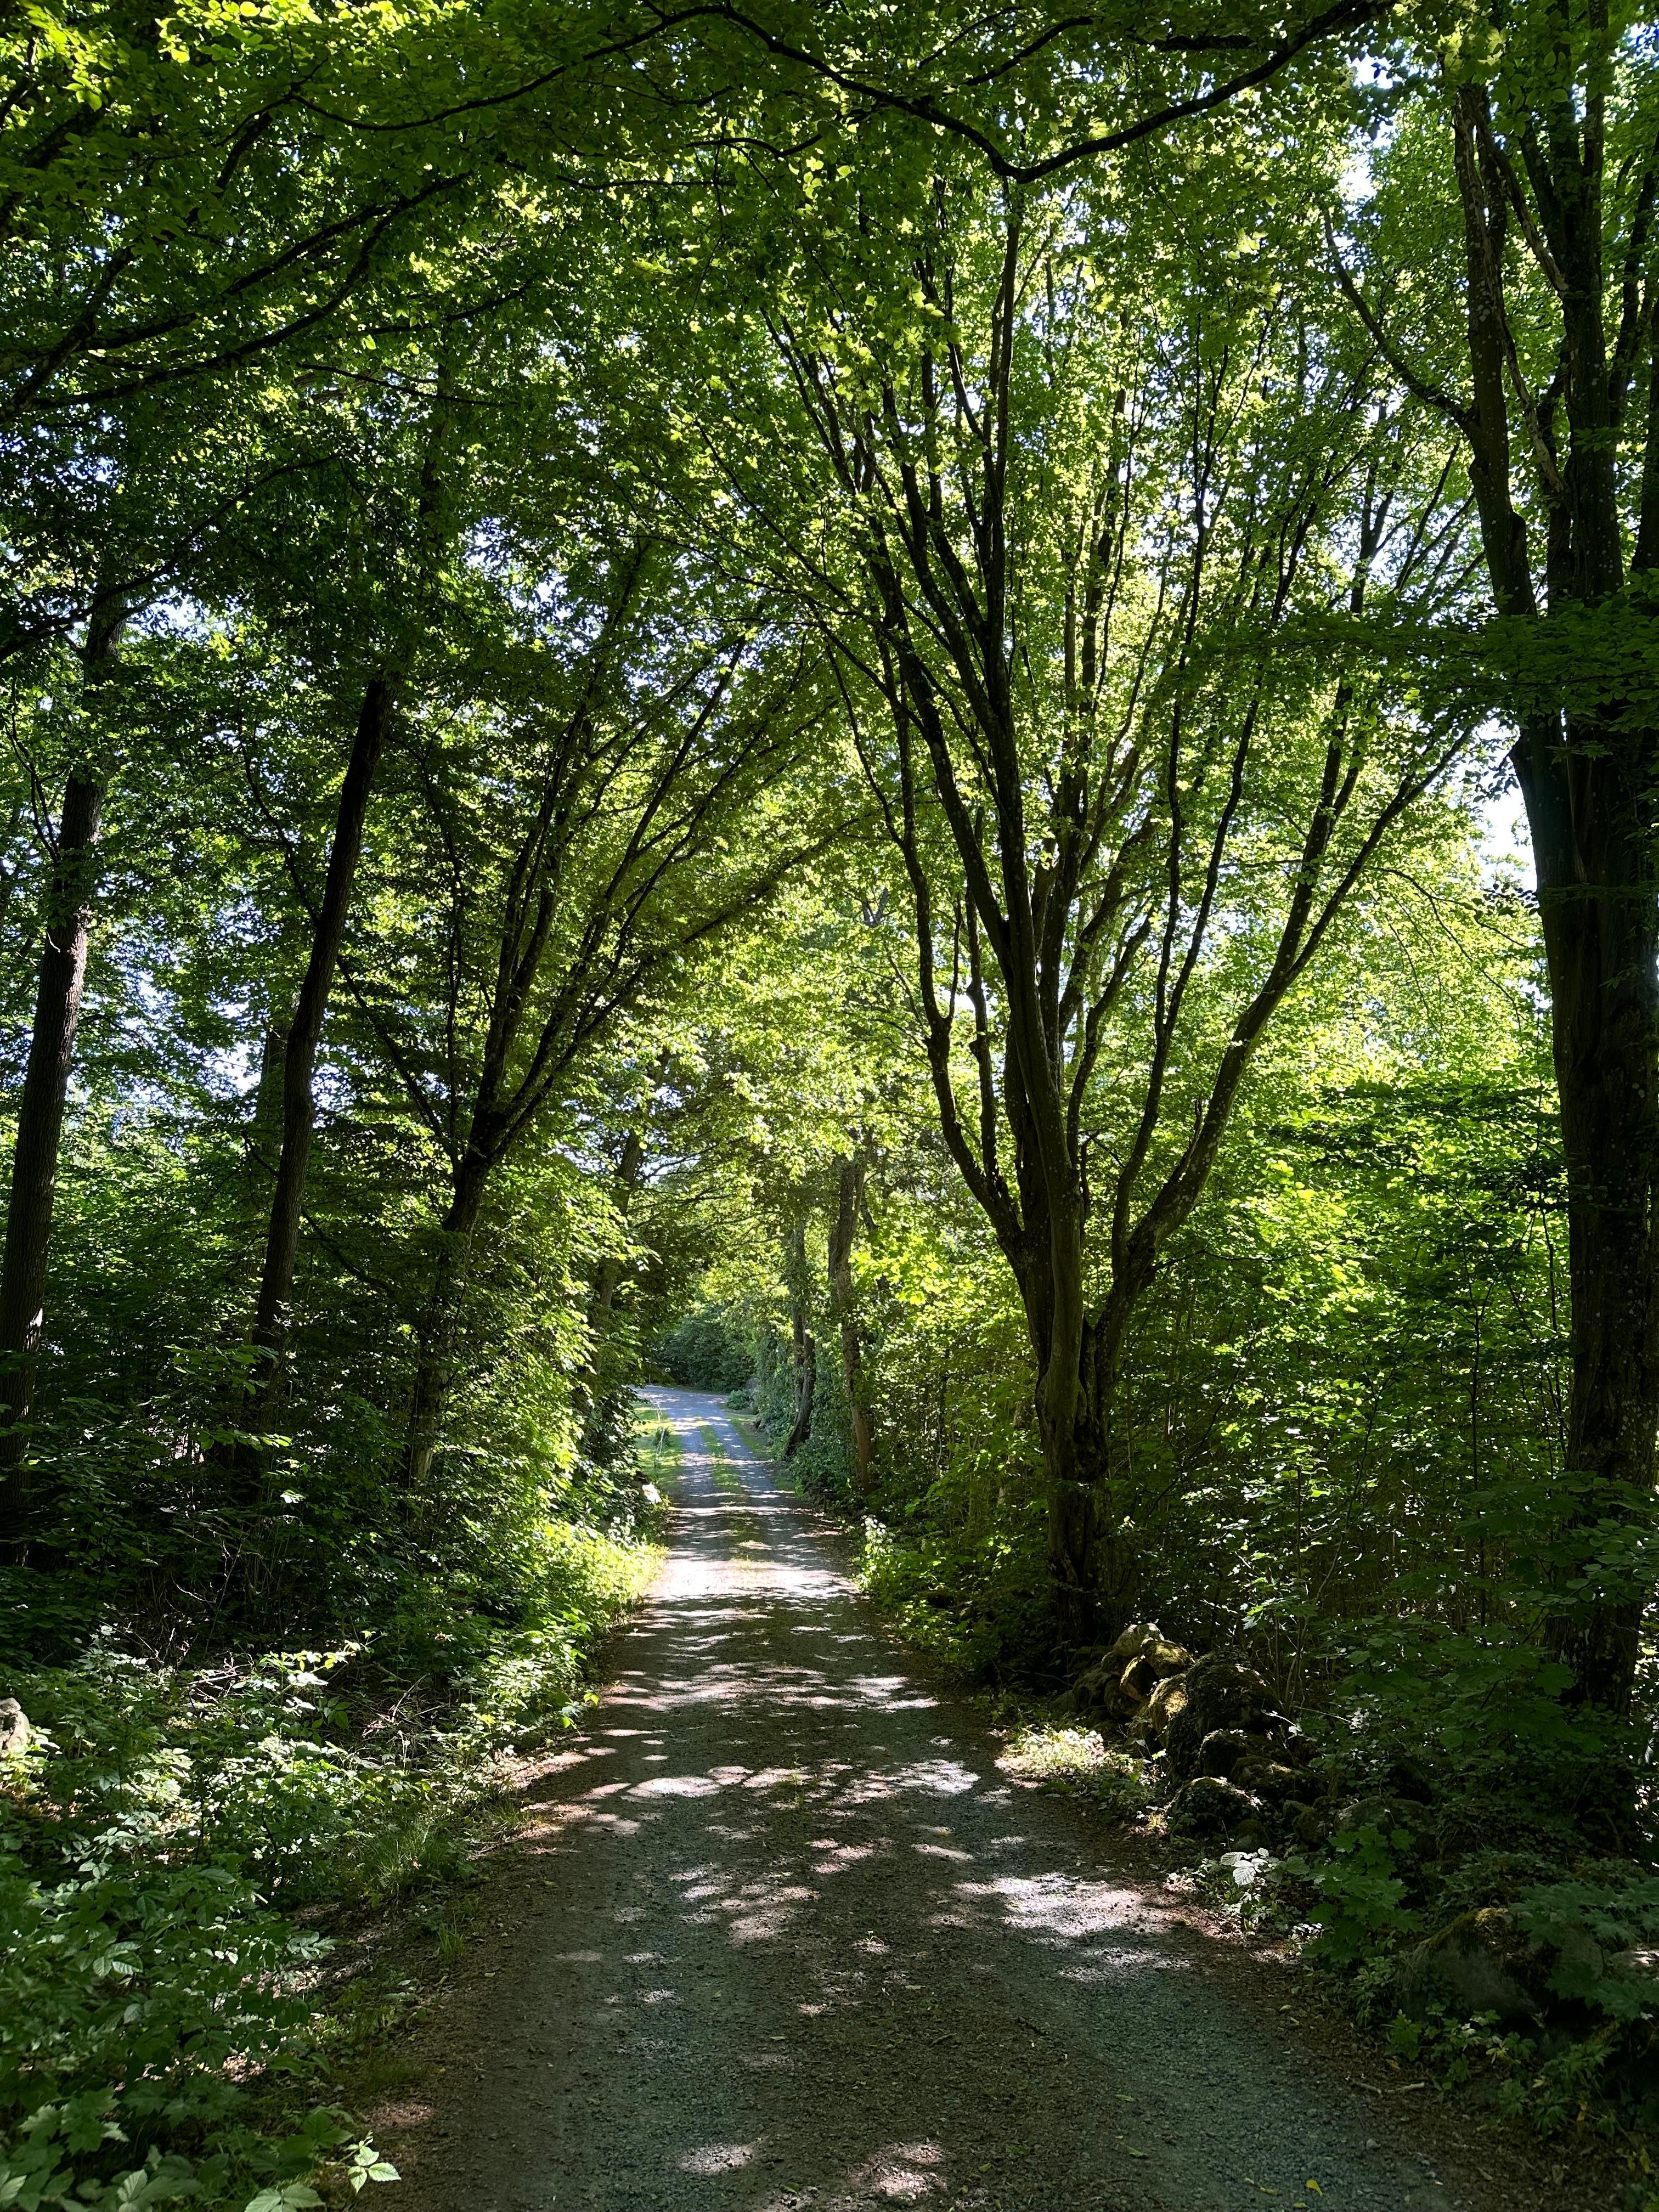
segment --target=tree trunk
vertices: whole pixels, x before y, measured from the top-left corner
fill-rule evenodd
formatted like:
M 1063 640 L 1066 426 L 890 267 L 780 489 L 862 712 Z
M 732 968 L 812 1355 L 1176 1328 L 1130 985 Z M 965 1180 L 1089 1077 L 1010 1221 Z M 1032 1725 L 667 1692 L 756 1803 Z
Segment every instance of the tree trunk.
M 605 1340 L 607 1327 L 623 1268 L 622 1255 L 612 1253 L 600 1261 L 594 1274 L 588 1303 L 589 1353 L 577 1395 L 577 1404 L 583 1407 L 583 1451 L 591 1457 L 599 1440 L 599 1417 L 605 1397 Z M 636 1129 L 628 1130 L 613 1182 L 612 1202 L 620 1222 L 625 1224 L 645 1167 L 646 1151 L 643 1135 Z
M 805 1225 L 796 1229 L 792 1242 L 792 1310 L 793 1360 L 796 1396 L 796 1414 L 784 1447 L 784 1457 L 791 1459 L 810 1437 L 816 1388 L 816 1346 L 808 1324 Z
M 1054 1273 L 1082 1284 L 1084 1256 L 1080 1228 L 1072 1243 L 1051 1237 L 1024 1281 L 1026 1311 L 1039 1373 L 1036 1407 L 1048 1498 L 1048 1566 L 1063 1639 L 1078 1647 L 1115 1636 L 1132 1617 L 1139 1595 L 1139 1561 L 1128 1521 L 1131 1473 L 1128 1432 L 1121 1402 L 1124 1340 L 1133 1312 L 1152 1278 L 1145 1250 L 1128 1251 L 1097 1314 L 1090 1316 L 1079 1297 L 1050 1297 Z M 1068 1363 L 1067 1375 L 1053 1373 L 1058 1361 Z M 1055 1406 L 1064 1407 L 1063 1422 L 1053 1417 Z
M 817 1377 L 817 1355 L 815 1340 L 810 1331 L 797 1338 L 796 1347 L 797 1410 L 794 1421 L 785 1443 L 784 1456 L 790 1459 L 811 1437 Z
M 251 1170 L 256 1168 L 274 1176 L 279 1158 L 283 1116 L 283 1069 L 289 1030 L 289 1021 L 278 1019 L 274 1012 L 264 1031 L 259 1070 L 246 1141 L 246 1158 Z
M 0 1550 L 21 1557 L 27 1542 L 30 1495 L 27 1439 L 40 1358 L 57 1169 L 86 969 L 105 786 L 102 778 L 84 767 L 70 773 L 44 897 L 40 962 L 29 1053 L 16 1128 L 3 1261 L 0 1265 Z M 115 665 L 128 609 L 119 601 L 94 614 L 82 655 L 88 688 L 94 691 Z
M 277 1394 L 291 1321 L 291 1298 L 313 1127 L 313 1079 L 317 1052 L 347 921 L 374 781 L 392 720 L 396 693 L 395 679 L 380 674 L 366 687 L 338 804 L 322 902 L 317 918 L 310 957 L 289 1028 L 283 1063 L 283 1136 L 272 1195 L 252 1340 L 262 1361 L 252 1390 L 254 1411 L 265 1409 Z
M 1650 1511 L 1659 1407 L 1655 1187 L 1659 1170 L 1659 1024 L 1654 964 L 1659 950 L 1654 844 L 1654 732 L 1631 728 L 1617 698 L 1580 708 L 1565 691 L 1559 704 L 1522 714 L 1512 758 L 1528 812 L 1552 1000 L 1552 1036 L 1567 1182 L 1571 1320 L 1566 1485 L 1553 1644 L 1573 1674 L 1569 1700 L 1624 1716 L 1630 1709 L 1646 1592 L 1626 1570 L 1601 1564 L 1631 1521 Z M 1532 526 L 1513 501 L 1510 400 L 1513 333 L 1504 286 L 1513 185 L 1499 167 L 1488 88 L 1461 84 L 1451 112 L 1453 166 L 1464 228 L 1471 407 L 1437 400 L 1466 436 L 1485 560 L 1498 613 L 1516 625 L 1540 626 L 1534 539 L 1553 615 L 1607 606 L 1625 581 L 1617 416 L 1632 362 L 1614 374 L 1605 327 L 1603 165 L 1566 80 L 1540 89 L 1549 122 L 1519 142 L 1558 278 L 1560 391 L 1526 428 L 1543 521 Z M 1634 575 L 1659 557 L 1645 518 L 1659 512 L 1659 414 L 1645 447 Z
M 1041 1179 L 1036 1144 L 1027 1139 L 1026 1229 L 1012 1249 L 1004 1243 L 1020 1289 L 1036 1376 L 1035 1408 L 1045 1479 L 1048 1570 L 1057 1624 L 1062 1641 L 1078 1646 L 1098 1638 L 1103 1623 L 1102 1535 L 1105 1510 L 1103 1487 L 1106 1476 L 1097 1395 L 1099 1327 L 1088 1318 L 1084 1291 L 1084 1230 L 1080 1194 L 1066 1189 L 1063 1160 L 1045 1185 Z
M 471 1243 L 482 1207 L 491 1162 L 482 1152 L 470 1148 L 459 1162 L 449 1207 L 441 1225 L 441 1240 L 431 1285 L 416 1332 L 416 1358 L 398 1481 L 407 1506 L 411 1507 L 426 1492 L 438 1446 L 452 1375 L 461 1303 Z
M 860 1496 L 869 1490 L 872 1478 L 872 1438 L 871 1414 L 860 1395 L 861 1345 L 854 1301 L 851 1256 L 866 1173 L 863 1160 L 848 1156 L 839 1161 L 837 1207 L 829 1241 L 829 1279 L 832 1310 L 838 1319 L 844 1385 L 849 1410 L 854 1484 Z
M 1568 1422 L 1565 1583 L 1576 1583 L 1605 1547 L 1601 1533 L 1629 1523 L 1651 1499 L 1659 1418 L 1659 1296 L 1656 1296 L 1656 1212 L 1659 1208 L 1659 1013 L 1656 1000 L 1659 910 L 1641 764 L 1628 734 L 1571 729 L 1565 757 L 1559 727 L 1547 717 L 1525 729 L 1514 757 L 1529 812 L 1551 988 L 1553 1039 L 1568 1192 L 1571 1376 Z M 1596 1580 L 1557 1617 L 1553 1643 L 1573 1674 L 1573 1698 L 1623 1715 L 1630 1709 L 1646 1592 L 1632 1577 L 1595 1569 Z

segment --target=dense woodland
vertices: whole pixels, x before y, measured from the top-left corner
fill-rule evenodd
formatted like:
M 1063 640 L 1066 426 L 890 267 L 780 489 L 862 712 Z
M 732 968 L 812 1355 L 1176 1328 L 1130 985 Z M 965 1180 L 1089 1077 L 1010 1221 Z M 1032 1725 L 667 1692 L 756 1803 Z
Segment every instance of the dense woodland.
M 0 1117 L 10 1190 L 0 1291 L 0 1695 L 14 1696 L 0 1813 L 0 2203 L 302 2205 L 374 2168 L 331 2085 L 356 2024 L 317 2025 L 317 1909 L 440 1893 L 489 1808 L 501 1755 L 575 1717 L 592 1642 L 638 1587 L 659 1532 L 635 1390 L 652 1378 L 738 1394 L 805 1491 L 860 1531 L 867 1585 L 905 1632 L 1009 1698 L 1066 1700 L 1161 1820 L 1164 1760 L 1119 1751 L 1100 1656 L 1134 1623 L 1255 1670 L 1304 1743 L 1295 1812 L 1247 1807 L 1298 1922 L 1376 2027 L 1547 2128 L 1633 2129 L 1654 2084 L 1659 1319 L 1659 46 L 1644 10 L 1566 0 L 991 8 L 595 5 L 40 0 L 1 24 Z M 1401 1960 L 1474 1913 L 1534 1996 L 1526 2019 L 1401 2004 Z

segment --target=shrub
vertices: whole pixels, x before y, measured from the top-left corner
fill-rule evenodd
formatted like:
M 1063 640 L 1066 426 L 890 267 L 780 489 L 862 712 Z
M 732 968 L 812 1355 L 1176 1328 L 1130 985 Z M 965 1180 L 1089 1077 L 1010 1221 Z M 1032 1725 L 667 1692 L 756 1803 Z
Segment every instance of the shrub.
M 310 2106 L 329 2022 L 319 1998 L 329 1942 L 289 1917 L 300 1905 L 353 1898 L 377 1904 L 462 1873 L 473 1838 L 502 1798 L 502 1753 L 567 1727 L 580 1709 L 582 1668 L 593 1642 L 638 1589 L 649 1558 L 644 1548 L 556 1522 L 541 1529 L 520 1624 L 502 1629 L 438 1589 L 406 1600 L 383 1636 L 328 1654 L 294 1652 L 212 1673 L 152 1663 L 97 1638 L 73 1665 L 9 1676 L 35 1738 L 0 1780 L 0 2207 L 121 2212 L 180 2197 L 283 2212 L 318 2202 L 307 2177 L 332 2160 L 345 2186 L 393 2177 L 336 2110 Z
M 739 1389 L 751 1378 L 755 1364 L 755 1346 L 749 1331 L 725 1309 L 707 1304 L 683 1318 L 654 1347 L 655 1363 L 672 1381 L 686 1387 L 725 1394 Z

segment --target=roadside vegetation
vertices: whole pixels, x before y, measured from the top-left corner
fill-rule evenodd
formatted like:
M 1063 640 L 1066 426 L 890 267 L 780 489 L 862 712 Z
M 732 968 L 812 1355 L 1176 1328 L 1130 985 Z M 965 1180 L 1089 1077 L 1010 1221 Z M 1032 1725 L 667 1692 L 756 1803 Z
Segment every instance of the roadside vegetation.
M 645 1520 L 632 1532 L 550 1523 L 510 1624 L 456 1606 L 407 1612 L 350 1645 L 202 1665 L 165 1662 L 106 1632 L 59 1667 L 11 1666 L 7 1677 L 27 1727 L 15 1719 L 0 1809 L 0 1887 L 7 1943 L 0 1974 L 0 2113 L 11 2136 L 0 2175 L 7 2205 L 120 2208 L 191 2198 L 281 2212 L 396 2177 L 338 2099 L 341 2075 L 356 2071 L 412 1992 L 335 1966 L 336 1937 L 358 1921 L 424 1909 L 445 1957 L 444 1899 L 468 1877 L 476 1850 L 515 1821 L 514 1767 L 580 1718 L 594 1649 L 641 1589 L 653 1558 Z

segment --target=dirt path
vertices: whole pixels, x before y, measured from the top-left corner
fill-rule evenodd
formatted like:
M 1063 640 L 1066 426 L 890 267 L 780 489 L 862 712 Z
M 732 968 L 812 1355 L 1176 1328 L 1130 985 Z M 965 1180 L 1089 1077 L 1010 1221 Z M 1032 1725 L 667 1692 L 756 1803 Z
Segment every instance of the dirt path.
M 685 1449 L 669 1559 L 653 1596 L 620 1650 L 618 1675 L 555 1788 L 556 1816 L 534 1839 L 481 2006 L 398 2139 L 403 2212 L 831 2212 L 906 2203 L 1027 2212 L 1450 2212 L 1455 2203 L 1383 2110 L 1277 2039 L 1268 2016 L 1203 1970 L 1202 1947 L 1097 1865 L 1085 1826 L 1065 1803 L 1011 1788 L 947 1700 L 907 1674 L 799 1503 L 776 1490 L 711 1396 L 652 1393 Z

